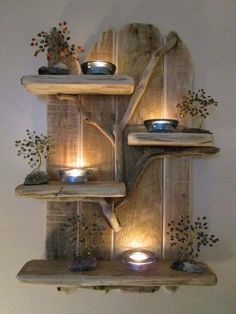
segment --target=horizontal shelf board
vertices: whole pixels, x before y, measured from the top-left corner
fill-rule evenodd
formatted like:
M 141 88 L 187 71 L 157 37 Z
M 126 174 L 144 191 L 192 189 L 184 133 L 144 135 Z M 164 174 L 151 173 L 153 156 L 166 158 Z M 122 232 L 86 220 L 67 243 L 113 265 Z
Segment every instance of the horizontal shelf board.
M 119 95 L 129 95 L 133 93 L 134 87 L 134 80 L 130 77 L 122 75 L 37 75 L 33 76 L 25 76 L 21 78 L 21 84 L 25 87 L 27 91 L 33 94 L 56 94 L 60 93 L 67 94 L 86 94 Z
M 113 182 L 115 181 L 107 182 L 91 182 L 76 184 L 66 184 L 56 181 L 52 181 L 47 184 L 26 186 L 22 184 L 16 187 L 15 192 L 16 196 L 49 201 L 69 201 L 86 200 L 86 198 L 99 198 L 110 197 L 112 198 L 125 196 L 126 192 L 125 184 L 121 182 Z
M 213 137 L 211 134 L 195 133 L 157 133 L 139 132 L 136 132 L 128 134 L 128 144 L 132 146 L 177 146 L 192 147 L 213 146 Z
M 216 275 L 212 271 L 206 264 L 204 270 L 201 274 L 177 271 L 170 269 L 171 261 L 161 262 L 157 262 L 153 267 L 146 271 L 142 272 L 134 272 L 128 269 L 122 264 L 119 262 L 114 262 L 102 261 L 98 262 L 97 268 L 93 271 L 75 272 L 70 272 L 66 261 L 58 260 L 33 260 L 26 263 L 16 277 L 22 282 L 34 284 L 47 284 L 56 286 L 91 287 L 101 286 L 112 287 L 130 287 L 134 286 L 149 287 L 162 285 L 169 286 L 183 285 L 202 286 L 206 286 L 215 285 L 217 281 Z

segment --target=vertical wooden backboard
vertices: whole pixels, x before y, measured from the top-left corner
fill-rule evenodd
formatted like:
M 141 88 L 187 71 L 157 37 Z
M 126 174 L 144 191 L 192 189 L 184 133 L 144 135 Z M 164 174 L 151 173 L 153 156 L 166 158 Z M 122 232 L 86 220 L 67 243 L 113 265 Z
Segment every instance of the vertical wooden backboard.
M 94 176 L 93 180 L 108 181 L 114 180 L 114 153 L 112 145 L 106 137 L 95 127 L 83 121 L 82 128 L 82 157 L 84 166 L 98 168 L 99 170 Z M 111 131 L 115 121 L 115 115 L 114 96 L 100 95 L 88 96 L 81 96 L 80 99 L 87 112 L 92 112 L 103 125 Z M 84 61 L 98 60 L 116 63 L 116 31 L 112 29 L 102 33 L 102 34 L 98 41 L 89 53 L 87 53 Z M 106 228 L 98 240 L 96 253 L 98 258 L 106 259 L 110 259 L 112 254 L 112 250 L 113 232 L 105 220 L 104 223 Z M 99 218 L 96 214 L 100 213 L 104 220 L 104 217 L 98 204 L 84 203 L 80 205 L 80 211 L 91 225 L 96 222 Z M 82 236 L 83 231 L 80 229 L 80 236 Z
M 64 167 L 76 167 L 77 157 L 79 155 L 80 127 L 80 119 L 78 115 L 78 111 L 75 104 L 69 104 L 66 102 L 58 101 L 55 96 L 50 96 L 48 99 L 48 135 L 52 138 L 54 152 L 50 156 L 48 162 L 48 173 L 53 180 L 58 179 L 57 169 Z M 47 258 L 57 259 L 65 257 L 65 240 L 63 230 L 65 224 L 68 218 L 77 215 L 77 202 L 55 203 L 48 203 L 47 205 L 47 233 L 46 252 Z
M 172 220 L 177 220 L 181 214 L 182 215 L 190 214 L 191 210 L 191 157 L 172 157 L 168 158 L 164 158 L 163 165 L 163 245 L 163 257 L 168 259 L 176 257 L 176 252 L 174 249 L 170 249 L 170 242 L 166 235 L 168 222 Z M 165 88 L 165 118 L 180 119 L 177 115 L 176 106 L 179 101 L 187 89 L 191 89 L 193 84 L 193 79 L 194 73 L 191 56 L 187 48 L 180 38 L 179 38 L 177 46 L 167 54 L 165 56 Z M 183 124 L 181 120 L 179 124 Z
M 117 214 L 122 226 L 121 232 L 115 234 L 115 255 L 118 256 L 122 250 L 134 247 L 145 247 L 160 253 L 161 244 L 162 222 L 162 206 L 161 201 L 162 184 L 160 175 L 161 171 L 162 161 L 159 160 L 152 163 L 144 173 L 140 179 L 136 189 L 131 194 L 127 202 L 116 210 Z M 144 24 L 131 24 L 126 26 L 119 31 L 117 39 L 118 63 L 118 73 L 133 76 L 136 86 L 140 80 L 145 69 L 149 62 L 154 51 L 162 46 L 163 42 L 162 36 L 157 28 L 152 25 Z M 135 147 L 131 147 L 127 145 L 127 135 L 130 129 L 135 130 L 137 125 L 143 124 L 144 119 L 157 118 L 163 117 L 163 62 L 160 62 L 156 67 L 145 91 L 125 131 L 124 142 L 124 148 L 125 182 L 128 188 L 132 179 L 136 163 L 142 155 L 143 150 Z M 118 114 L 120 120 L 129 103 L 130 97 L 119 97 L 117 100 Z

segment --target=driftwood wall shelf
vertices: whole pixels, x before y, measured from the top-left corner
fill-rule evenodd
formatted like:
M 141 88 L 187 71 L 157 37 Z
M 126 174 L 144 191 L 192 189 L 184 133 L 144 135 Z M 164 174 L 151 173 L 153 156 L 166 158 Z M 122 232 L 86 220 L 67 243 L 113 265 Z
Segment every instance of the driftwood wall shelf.
M 201 275 L 179 273 L 170 270 L 167 266 L 169 262 L 163 262 L 143 275 L 124 270 L 118 263 L 112 264 L 124 250 L 135 247 L 141 247 L 154 251 L 163 261 L 175 257 L 170 250 L 170 244 L 165 236 L 167 223 L 182 214 L 191 213 L 191 160 L 193 156 L 200 157 L 209 156 L 219 151 L 213 144 L 213 137 L 209 134 L 154 134 L 139 132 L 144 120 L 155 118 L 176 118 L 175 106 L 185 90 L 192 88 L 193 76 L 193 69 L 191 57 L 187 48 L 176 33 L 171 32 L 165 40 L 157 28 L 149 24 L 131 24 L 124 27 L 118 32 L 112 29 L 105 31 L 90 53 L 86 55 L 85 61 L 94 60 L 104 60 L 116 64 L 118 75 L 101 77 L 95 76 L 76 76 L 75 72 L 79 65 L 74 66 L 73 76 L 31 76 L 22 78 L 22 85 L 32 94 L 48 94 L 48 134 L 53 138 L 55 149 L 48 162 L 48 170 L 51 177 L 57 179 L 56 169 L 63 167 L 76 167 L 79 160 L 83 159 L 83 166 L 101 168 L 94 180 L 83 186 L 70 186 L 53 183 L 38 187 L 18 186 L 15 191 L 18 196 L 47 200 L 47 261 L 31 261 L 24 266 L 17 277 L 23 282 L 44 283 L 62 286 L 121 288 L 153 291 L 158 290 L 160 285 L 166 286 L 181 285 L 211 285 L 216 283 L 216 277 L 207 267 Z M 102 240 L 97 249 L 97 256 L 102 260 L 95 271 L 84 275 L 67 273 L 65 266 L 60 260 L 65 258 L 64 248 L 65 244 L 61 229 L 67 218 L 76 216 L 77 212 L 86 216 L 90 223 L 94 223 L 94 212 L 106 217 L 107 227 L 102 236 Z M 84 230 L 79 230 L 80 236 Z

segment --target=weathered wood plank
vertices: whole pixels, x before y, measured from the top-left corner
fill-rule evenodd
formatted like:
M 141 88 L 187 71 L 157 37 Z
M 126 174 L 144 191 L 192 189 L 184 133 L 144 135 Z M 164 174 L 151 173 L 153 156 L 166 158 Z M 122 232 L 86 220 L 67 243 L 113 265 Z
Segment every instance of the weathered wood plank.
M 177 158 L 174 157 L 170 158 L 164 158 L 163 165 L 163 197 L 164 201 L 163 206 L 163 258 L 176 258 L 176 251 L 170 248 L 170 243 L 166 235 L 167 229 L 167 225 L 170 220 L 176 220 L 180 215 L 191 214 L 191 198 L 192 194 L 191 185 L 191 157 L 183 157 Z M 193 66 L 190 54 L 187 48 L 180 38 L 175 48 L 172 50 L 164 57 L 165 61 L 165 94 L 165 118 L 172 119 L 179 119 L 176 114 L 176 105 L 187 89 L 191 89 L 193 82 Z M 179 124 L 183 124 L 181 120 Z
M 48 96 L 47 101 L 47 124 L 48 134 L 52 139 L 54 150 L 49 156 L 47 167 L 48 173 L 53 180 L 58 180 L 57 168 L 73 167 L 77 167 L 77 160 L 81 153 L 80 138 L 81 138 L 80 133 L 81 123 L 76 104 L 69 101 L 60 101 L 54 96 Z M 63 230 L 64 225 L 68 222 L 68 218 L 75 217 L 77 214 L 77 202 L 73 202 L 71 201 L 65 203 L 49 202 L 47 205 L 47 227 L 46 254 L 47 258 L 57 259 L 65 257 L 65 246 L 66 248 L 65 238 Z M 77 62 L 72 58 L 66 58 L 65 61 L 72 74 L 78 74 L 80 68 Z M 56 58 L 59 56 L 53 56 Z
M 128 144 L 132 146 L 182 146 L 187 147 L 198 146 L 196 147 L 203 146 L 211 146 L 213 143 L 213 137 L 211 134 L 187 133 L 146 133 L 137 132 L 128 134 Z
M 38 75 L 34 76 L 25 76 L 21 78 L 21 83 L 26 89 L 26 90 L 32 94 L 46 94 L 50 95 L 59 93 L 70 94 L 86 94 L 119 95 L 129 95 L 133 93 L 134 87 L 134 82 L 132 78 L 124 75 L 123 76 L 113 75 L 104 75 L 100 76 L 96 75 Z
M 82 145 L 83 149 L 82 156 L 84 165 L 90 167 L 98 167 L 100 170 L 97 175 L 96 180 L 107 181 L 113 181 L 115 176 L 114 155 L 114 150 L 110 141 L 93 125 L 83 122 L 82 127 Z M 97 119 L 104 128 L 112 134 L 113 127 L 115 120 L 114 96 L 107 95 L 105 96 L 100 95 L 86 96 L 84 95 L 80 97 L 81 103 L 88 112 Z M 116 32 L 113 28 L 107 31 L 102 33 L 91 51 L 86 54 L 84 61 L 97 60 L 107 61 L 116 64 Z M 108 224 L 105 224 L 106 228 L 101 237 L 101 241 L 97 243 L 96 254 L 98 258 L 108 260 L 112 258 L 113 246 L 113 232 Z M 87 221 L 92 225 L 97 223 L 97 216 L 94 215 L 100 211 L 97 204 L 86 203 L 81 206 L 80 213 L 86 216 Z
M 99 182 L 97 181 L 93 182 L 89 182 L 81 184 L 63 184 L 60 182 L 54 181 L 47 184 L 41 185 L 36 185 L 26 186 L 22 184 L 15 188 L 15 192 L 17 196 L 36 199 L 51 201 L 66 201 L 64 200 L 72 201 L 81 200 L 84 198 L 111 198 L 122 197 L 126 195 L 124 183 L 111 181 L 112 182 Z
M 115 254 L 117 258 L 124 249 L 136 246 L 148 248 L 160 254 L 161 244 L 162 221 L 161 212 L 162 207 L 161 200 L 161 179 L 159 175 L 162 161 L 158 160 L 149 166 L 147 170 L 143 175 L 138 184 L 136 190 L 125 204 L 117 209 L 117 215 L 122 227 L 121 231 L 115 235 Z M 149 63 L 154 51 L 161 47 L 163 43 L 162 36 L 157 28 L 152 25 L 144 24 L 130 24 L 121 29 L 118 34 L 117 50 L 118 52 L 118 70 L 119 74 L 127 74 L 134 78 L 136 87 L 139 83 L 146 68 Z M 155 68 L 148 83 L 147 87 L 134 112 L 124 132 L 124 182 L 129 186 L 133 175 L 136 164 L 143 152 L 138 148 L 128 146 L 126 138 L 131 129 L 135 131 L 137 125 L 143 124 L 144 120 L 153 118 L 162 117 L 163 111 L 162 95 L 163 77 L 163 63 L 162 59 Z M 123 98 L 117 97 L 117 105 L 118 113 L 117 122 L 120 122 L 130 102 L 130 97 L 124 96 Z
M 21 282 L 35 284 L 45 284 L 63 287 L 101 287 L 105 286 L 118 287 L 146 287 L 162 285 L 181 285 L 206 286 L 215 285 L 217 281 L 216 275 L 211 270 L 208 266 L 204 264 L 204 269 L 203 273 L 191 273 L 172 270 L 170 267 L 171 261 L 161 262 L 157 262 L 149 270 L 142 272 L 134 272 L 128 269 L 119 262 L 99 261 L 96 270 L 81 272 L 70 272 L 68 269 L 68 265 L 67 261 L 57 260 L 58 261 L 46 260 L 33 260 L 26 263 L 17 275 L 17 277 Z

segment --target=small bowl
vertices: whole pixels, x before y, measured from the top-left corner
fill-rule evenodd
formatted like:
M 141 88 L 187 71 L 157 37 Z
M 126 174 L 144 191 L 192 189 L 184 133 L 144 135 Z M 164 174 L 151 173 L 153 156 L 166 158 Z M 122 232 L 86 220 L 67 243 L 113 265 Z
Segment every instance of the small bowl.
M 116 70 L 116 66 L 113 64 L 109 62 L 103 61 L 90 61 L 83 63 L 81 66 L 83 74 L 88 75 L 112 75 L 114 74 Z
M 93 174 L 93 170 L 89 168 L 63 168 L 58 170 L 60 178 L 63 183 L 71 183 L 69 184 L 83 183 L 87 182 L 89 179 Z
M 123 252 L 120 257 L 121 262 L 131 270 L 139 272 L 144 271 L 150 268 L 154 263 L 158 261 L 158 259 L 155 253 L 147 250 L 145 249 L 131 249 Z M 136 257 L 138 253 L 139 258 L 135 258 L 135 255 Z
M 168 119 L 153 119 L 149 120 L 145 120 L 144 123 L 144 124 L 148 132 L 156 133 L 169 132 L 173 132 L 176 128 L 178 125 L 178 120 Z

